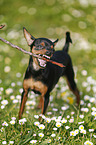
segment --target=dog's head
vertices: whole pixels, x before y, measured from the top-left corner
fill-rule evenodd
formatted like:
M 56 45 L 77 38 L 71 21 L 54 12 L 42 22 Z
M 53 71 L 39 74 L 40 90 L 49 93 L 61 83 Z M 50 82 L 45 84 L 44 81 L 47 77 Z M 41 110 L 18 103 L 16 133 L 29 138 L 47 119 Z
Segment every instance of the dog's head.
M 58 41 L 58 38 L 57 40 L 53 42 L 50 40 L 46 38 L 34 38 L 26 29 L 25 27 L 24 29 L 24 35 L 26 39 L 28 44 L 31 48 L 31 52 L 37 55 L 43 56 L 44 57 L 48 59 L 50 59 L 52 56 L 55 50 L 54 51 L 54 47 Z M 33 57 L 33 61 L 35 65 L 36 66 L 40 68 L 45 68 L 46 66 L 47 61 L 46 63 L 46 61 L 38 58 Z

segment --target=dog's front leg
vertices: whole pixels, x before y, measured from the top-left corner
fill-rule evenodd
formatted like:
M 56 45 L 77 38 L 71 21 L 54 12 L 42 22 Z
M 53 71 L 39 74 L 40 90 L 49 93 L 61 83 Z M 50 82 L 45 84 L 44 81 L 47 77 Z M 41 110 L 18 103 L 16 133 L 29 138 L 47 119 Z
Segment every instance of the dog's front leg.
M 44 98 L 44 107 L 42 113 L 43 114 L 45 114 L 49 103 L 49 95 L 46 95 Z
M 28 90 L 23 90 L 21 101 L 19 113 L 19 119 L 21 119 L 21 117 L 24 111 L 25 105 L 26 102 L 28 97 L 27 98 L 28 92 Z
M 49 103 L 49 94 L 44 95 L 46 96 L 42 96 L 42 103 L 41 114 L 45 114 Z M 39 117 L 39 122 L 41 119 L 41 117 Z

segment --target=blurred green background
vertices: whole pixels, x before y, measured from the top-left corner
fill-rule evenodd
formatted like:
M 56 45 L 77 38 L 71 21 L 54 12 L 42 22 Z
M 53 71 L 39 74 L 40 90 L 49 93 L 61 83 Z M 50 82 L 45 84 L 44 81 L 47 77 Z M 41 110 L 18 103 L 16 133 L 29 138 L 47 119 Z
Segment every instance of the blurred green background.
M 7 27 L 6 29 L 12 29 L 21 30 L 23 26 L 27 27 L 36 37 L 44 36 L 49 37 L 57 37 L 61 38 L 65 36 L 63 35 L 66 30 L 69 30 L 73 32 L 79 33 L 85 37 L 89 42 L 93 42 L 94 43 L 96 39 L 95 34 L 96 36 L 96 1 L 94 0 L 27 0 L 29 1 L 23 0 L 0 0 L 0 23 L 6 23 Z
M 79 81 L 83 81 L 80 75 L 82 70 L 87 70 L 88 74 L 89 75 L 93 75 L 91 76 L 95 77 L 96 69 L 96 57 L 95 59 L 96 53 L 96 0 L 0 0 L 0 24 L 5 24 L 6 26 L 4 29 L 0 30 L 0 36 L 21 47 L 27 50 L 29 50 L 25 39 L 23 35 L 23 26 L 26 27 L 29 32 L 35 37 L 46 37 L 50 39 L 54 39 L 59 38 L 59 41 L 57 45 L 56 44 L 56 49 L 62 49 L 63 46 L 65 41 L 65 32 L 70 30 L 73 43 L 70 48 L 70 52 L 69 52 L 72 58 L 73 62 L 73 64 L 77 67 L 79 71 L 78 72 L 77 78 L 80 78 Z M 28 64 L 28 60 L 29 56 L 26 55 L 19 51 L 14 49 L 7 45 L 2 42 L 0 42 L 0 65 L 1 69 L 0 74 L 0 78 L 4 84 L 4 85 L 8 85 L 13 81 L 11 80 L 15 81 L 16 77 L 16 73 L 21 72 L 22 76 L 26 69 L 26 64 Z M 7 66 L 11 67 L 9 72 L 5 72 L 4 68 Z M 22 81 L 22 77 L 18 80 Z

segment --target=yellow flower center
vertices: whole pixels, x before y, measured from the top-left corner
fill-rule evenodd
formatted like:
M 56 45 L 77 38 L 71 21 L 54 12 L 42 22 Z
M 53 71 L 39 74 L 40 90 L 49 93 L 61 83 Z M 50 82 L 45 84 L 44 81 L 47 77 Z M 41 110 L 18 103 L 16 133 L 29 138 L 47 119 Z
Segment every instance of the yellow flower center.
M 68 101 L 69 99 L 69 104 L 73 104 L 74 102 L 73 98 L 71 97 L 67 97 Z
M 62 97 L 66 95 L 66 92 L 62 92 L 61 95 Z
M 57 125 L 57 127 L 60 127 L 60 125 Z

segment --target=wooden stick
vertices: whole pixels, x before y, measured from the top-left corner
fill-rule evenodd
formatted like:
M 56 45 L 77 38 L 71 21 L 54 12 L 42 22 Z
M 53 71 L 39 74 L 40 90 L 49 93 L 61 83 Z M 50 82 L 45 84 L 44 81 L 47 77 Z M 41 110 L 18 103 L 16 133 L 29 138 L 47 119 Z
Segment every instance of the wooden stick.
M 9 45 L 14 48 L 18 49 L 20 51 L 24 52 L 24 53 L 32 56 L 36 58 L 42 59 L 48 62 L 50 62 L 61 67 L 65 67 L 63 64 L 56 62 L 52 60 L 48 59 L 44 57 L 42 57 L 38 55 L 32 53 L 23 49 L 18 46 L 13 44 L 6 40 L 0 37 L 0 40 L 5 43 Z M 1 25 L 0 28 L 1 29 L 5 26 L 3 25 Z
M 0 29 L 1 29 L 6 26 L 4 25 L 0 25 Z

